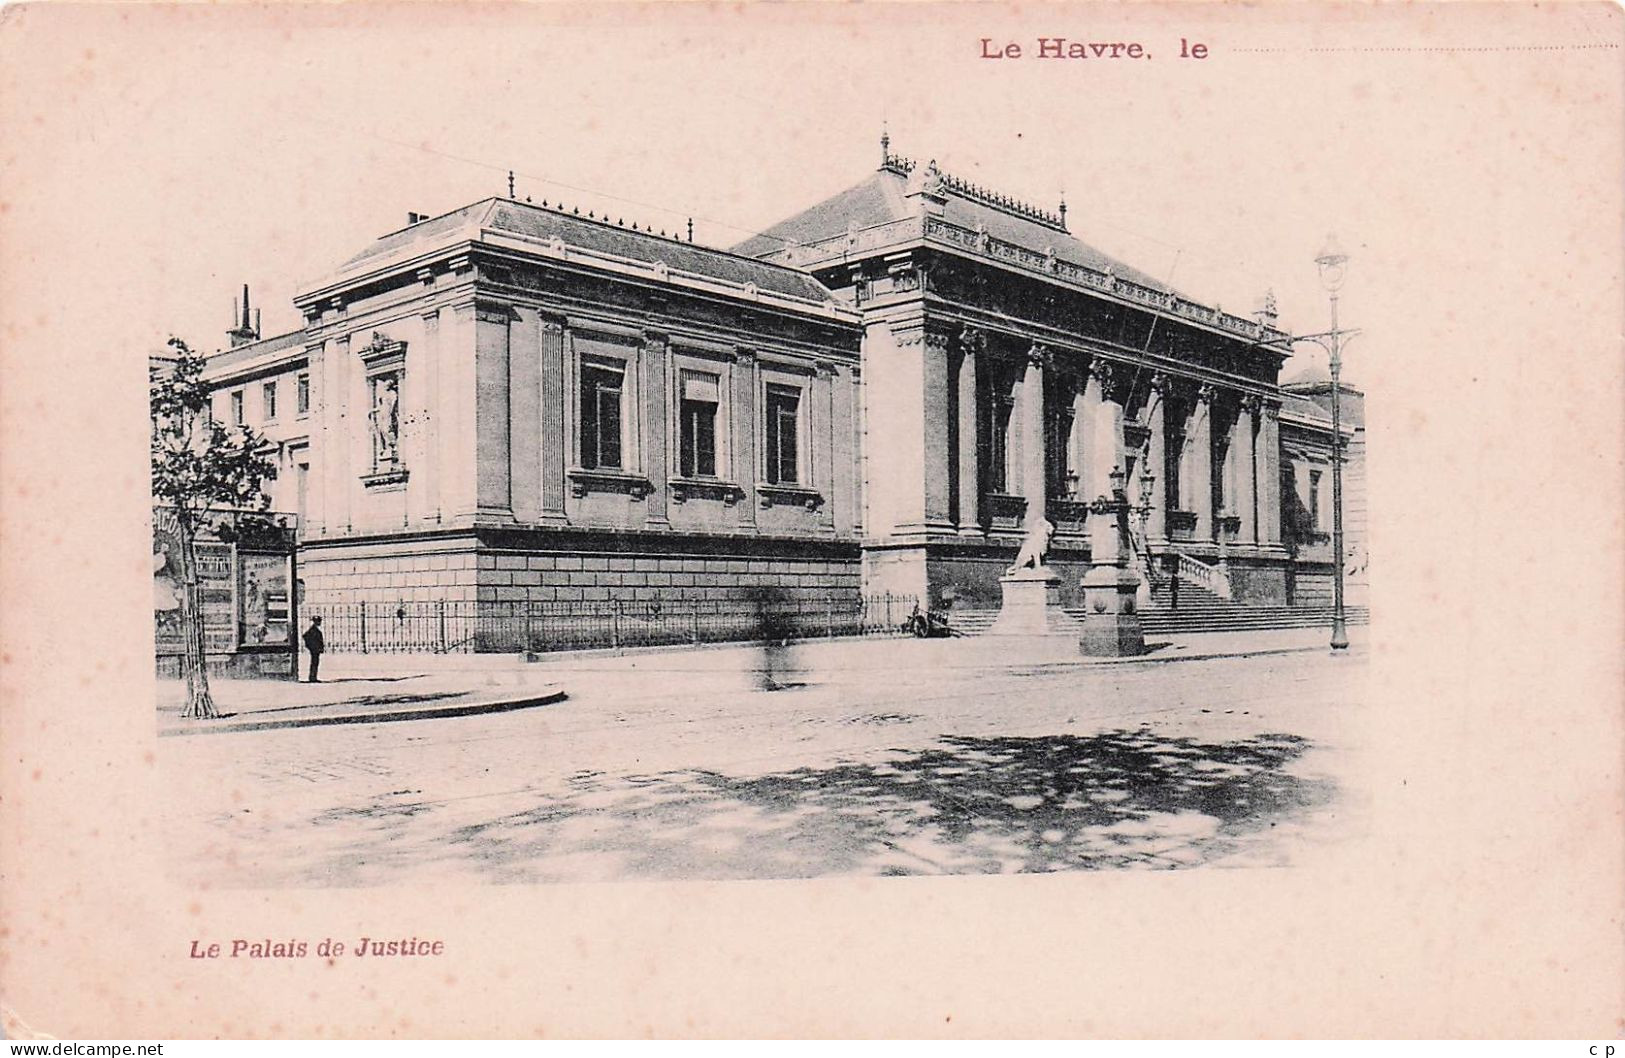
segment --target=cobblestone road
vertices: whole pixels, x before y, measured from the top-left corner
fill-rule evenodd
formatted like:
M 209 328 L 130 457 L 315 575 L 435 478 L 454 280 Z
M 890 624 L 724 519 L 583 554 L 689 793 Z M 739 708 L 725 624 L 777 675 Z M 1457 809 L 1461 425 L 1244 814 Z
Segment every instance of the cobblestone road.
M 166 823 L 177 880 L 218 886 L 354 886 L 451 879 L 505 882 L 1027 872 L 1087 869 L 1286 865 L 1359 831 L 1363 798 L 1357 782 L 1364 659 L 1315 652 L 1173 663 L 946 671 L 913 664 L 912 643 L 901 642 L 888 670 L 780 674 L 785 688 L 764 692 L 748 672 L 699 670 L 653 656 L 634 672 L 610 665 L 569 674 L 565 703 L 506 715 L 162 740 L 161 752 L 175 808 Z

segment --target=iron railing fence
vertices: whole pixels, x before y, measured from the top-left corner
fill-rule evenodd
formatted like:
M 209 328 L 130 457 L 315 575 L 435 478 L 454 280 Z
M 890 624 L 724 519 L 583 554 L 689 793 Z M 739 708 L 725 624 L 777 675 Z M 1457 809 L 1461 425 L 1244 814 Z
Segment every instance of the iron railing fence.
M 458 653 L 543 652 L 603 648 L 911 634 L 918 620 L 917 597 L 890 593 L 868 596 L 846 593 L 758 602 L 747 599 L 558 601 L 482 601 L 454 600 L 301 604 L 301 627 L 320 615 L 326 651 L 349 653 Z

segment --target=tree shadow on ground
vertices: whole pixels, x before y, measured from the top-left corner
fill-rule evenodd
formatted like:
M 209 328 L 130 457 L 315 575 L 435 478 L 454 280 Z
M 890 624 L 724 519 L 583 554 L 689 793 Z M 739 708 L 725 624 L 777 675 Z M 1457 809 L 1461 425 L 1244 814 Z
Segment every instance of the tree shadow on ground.
M 619 777 L 584 773 L 569 779 L 570 794 L 541 796 L 529 811 L 458 827 L 443 836 L 496 880 L 596 877 L 663 878 L 791 878 L 840 874 L 877 875 L 1040 872 L 1129 867 L 1172 868 L 1195 866 L 1264 844 L 1276 852 L 1285 834 L 1272 829 L 1330 803 L 1336 789 L 1330 779 L 1295 774 L 1291 769 L 1311 744 L 1296 735 L 1267 734 L 1227 743 L 1168 737 L 1143 728 L 1085 736 L 945 737 L 926 749 L 889 752 L 884 758 L 745 778 L 700 770 Z

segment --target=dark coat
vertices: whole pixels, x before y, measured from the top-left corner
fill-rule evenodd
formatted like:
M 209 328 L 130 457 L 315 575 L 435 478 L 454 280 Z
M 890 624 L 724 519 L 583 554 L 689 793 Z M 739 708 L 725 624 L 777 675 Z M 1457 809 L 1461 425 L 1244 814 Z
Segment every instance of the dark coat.
M 303 634 L 303 641 L 308 652 L 315 654 L 321 654 L 325 648 L 323 635 L 319 626 L 313 625 Z

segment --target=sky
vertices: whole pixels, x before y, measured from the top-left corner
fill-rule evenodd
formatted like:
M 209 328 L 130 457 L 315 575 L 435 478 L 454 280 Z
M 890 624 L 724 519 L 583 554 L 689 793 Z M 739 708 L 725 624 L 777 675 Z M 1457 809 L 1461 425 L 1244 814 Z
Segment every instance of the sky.
M 424 10 L 414 20 L 387 6 L 371 21 L 317 9 L 174 9 L 135 16 L 122 47 L 141 61 L 117 62 L 88 37 L 57 76 L 83 100 L 61 123 L 49 186 L 90 214 L 102 256 L 139 264 L 107 297 L 128 296 L 130 336 L 151 344 L 175 333 L 211 348 L 223 340 L 234 295 L 249 282 L 269 333 L 299 326 L 292 295 L 416 211 L 436 214 L 506 190 L 506 171 L 516 171 L 517 192 L 677 230 L 693 216 L 698 241 L 723 247 L 865 177 L 876 166 L 883 125 L 897 151 L 1050 210 L 1065 196 L 1074 234 L 1206 302 L 1245 315 L 1273 288 L 1287 324 L 1299 331 L 1325 330 L 1327 306 L 1312 259 L 1334 230 L 1353 259 L 1343 320 L 1357 324 L 1393 248 L 1371 238 L 1429 169 L 1431 153 L 1450 150 L 1427 126 L 1451 114 L 1386 84 L 1366 66 L 1223 52 L 1247 37 L 1192 10 L 1190 28 L 936 9 L 929 23 L 896 12 L 823 11 L 820 17 L 700 6 L 629 23 L 601 11 L 491 8 L 457 17 Z M 984 61 L 980 41 L 1073 32 L 1145 42 L 1151 61 Z M 1366 160 L 1372 141 L 1409 145 L 1403 167 L 1375 172 Z M 1201 62 L 1176 58 L 1180 37 L 1206 37 L 1222 56 Z M 1283 91 L 1282 79 L 1300 76 L 1305 91 Z

